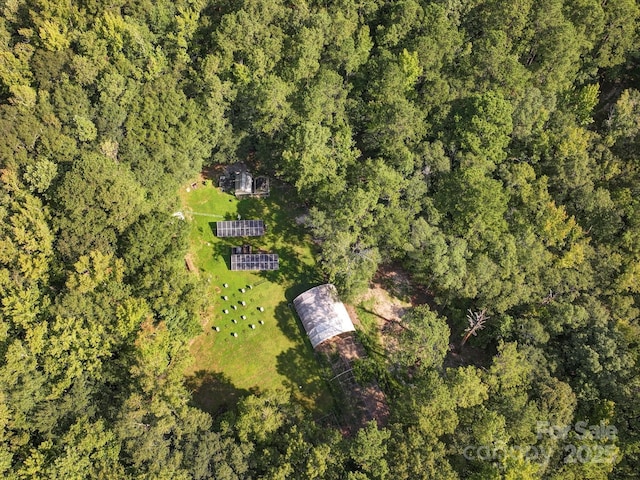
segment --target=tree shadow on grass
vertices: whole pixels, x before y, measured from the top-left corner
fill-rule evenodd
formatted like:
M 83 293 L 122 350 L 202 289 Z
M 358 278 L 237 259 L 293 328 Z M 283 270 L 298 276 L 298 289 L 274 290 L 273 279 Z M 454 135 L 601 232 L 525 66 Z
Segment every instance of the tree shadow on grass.
M 301 323 L 297 318 L 293 305 L 289 302 L 280 302 L 275 309 L 275 318 L 280 329 L 288 338 L 297 343 L 301 339 L 306 340 L 307 336 Z M 311 349 L 310 342 L 307 348 Z
M 223 257 L 228 270 L 232 269 L 231 268 L 231 247 L 240 243 L 232 241 L 238 239 L 231 239 L 229 240 L 216 241 L 212 245 L 211 254 L 214 258 L 217 257 Z
M 251 220 L 262 220 L 267 221 L 271 218 L 273 214 L 267 211 L 267 199 L 261 199 L 250 197 L 239 200 L 237 207 L 237 211 L 240 215 L 242 219 Z
M 271 196 L 262 199 L 252 198 L 248 198 L 241 200 L 238 204 L 237 210 L 243 219 L 262 219 L 265 223 L 267 236 L 282 237 L 291 242 L 302 242 L 306 233 L 303 227 L 296 223 L 295 217 L 302 213 L 303 205 L 298 201 L 295 192 L 287 192 L 285 186 L 280 185 L 273 187 Z
M 292 397 L 309 409 L 316 410 L 328 410 L 332 405 L 332 400 L 326 382 L 329 377 L 327 373 L 323 371 L 322 366 L 315 356 L 305 350 L 310 347 L 304 344 L 299 344 L 280 353 L 277 357 L 277 372 L 286 379 L 282 382 L 290 392 Z
M 275 309 L 274 314 L 278 327 L 287 338 L 300 345 L 300 354 L 304 356 L 304 350 L 308 352 L 309 356 L 313 356 L 315 353 L 304 328 L 294 308 L 292 301 L 296 296 L 311 287 L 311 285 L 296 285 L 286 290 L 285 295 L 286 301 L 279 303 Z
M 215 417 L 216 416 L 233 408 L 241 398 L 256 392 L 235 387 L 223 373 L 200 370 L 185 379 L 186 388 L 192 393 L 192 404 Z
M 290 246 L 279 246 L 277 251 L 279 262 L 278 270 L 263 271 L 259 272 L 259 275 L 270 282 L 278 284 L 292 284 L 296 293 L 291 296 L 287 293 L 286 298 L 290 301 L 303 291 L 309 288 L 312 284 L 316 284 L 322 281 L 319 271 L 316 266 L 304 262 L 300 255 L 295 249 Z
M 215 239 L 219 240 L 217 236 L 217 225 L 216 227 L 217 222 L 215 221 L 210 221 L 212 222 L 208 222 L 209 226 L 214 238 Z
M 279 327 L 285 335 L 295 342 L 295 346 L 284 351 L 277 356 L 277 371 L 286 379 L 284 383 L 291 392 L 293 397 L 297 399 L 307 407 L 323 409 L 328 405 L 321 405 L 317 403 L 326 387 L 326 379 L 330 373 L 325 370 L 323 363 L 319 361 L 301 324 L 298 320 L 292 305 L 288 302 L 282 302 L 276 307 L 275 316 Z

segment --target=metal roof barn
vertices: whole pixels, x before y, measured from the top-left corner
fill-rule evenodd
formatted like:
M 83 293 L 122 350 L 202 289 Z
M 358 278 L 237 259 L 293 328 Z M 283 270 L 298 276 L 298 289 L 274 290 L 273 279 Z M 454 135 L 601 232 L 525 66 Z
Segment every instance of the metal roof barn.
M 334 337 L 347 332 L 355 331 L 354 326 L 344 305 L 339 299 L 335 286 L 331 284 L 325 284 L 310 289 L 295 298 L 293 303 L 307 333 L 314 349 L 322 343 Z

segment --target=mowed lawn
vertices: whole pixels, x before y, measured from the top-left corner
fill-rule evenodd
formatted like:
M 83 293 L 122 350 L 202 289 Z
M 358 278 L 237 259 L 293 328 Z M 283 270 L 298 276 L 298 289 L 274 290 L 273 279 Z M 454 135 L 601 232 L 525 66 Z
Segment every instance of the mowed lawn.
M 296 215 L 302 215 L 293 193 L 283 186 L 272 187 L 271 197 L 264 199 L 237 199 L 215 187 L 202 185 L 190 192 L 182 191 L 183 208 L 190 225 L 190 254 L 201 280 L 207 287 L 209 309 L 202 319 L 203 333 L 194 339 L 190 348 L 196 362 L 186 372 L 188 385 L 194 392 L 194 399 L 205 410 L 214 412 L 230 408 L 243 394 L 274 389 L 286 389 L 306 407 L 320 413 L 330 410 L 332 401 L 323 373 L 302 327 L 297 320 L 291 302 L 299 293 L 322 282 L 312 256 L 310 238 L 295 221 Z M 253 272 L 233 272 L 229 270 L 230 247 L 250 243 L 255 252 L 259 249 L 279 255 L 280 267 L 277 271 Z M 216 238 L 215 221 L 238 219 L 238 214 L 244 219 L 263 219 L 267 227 L 266 236 L 242 238 Z

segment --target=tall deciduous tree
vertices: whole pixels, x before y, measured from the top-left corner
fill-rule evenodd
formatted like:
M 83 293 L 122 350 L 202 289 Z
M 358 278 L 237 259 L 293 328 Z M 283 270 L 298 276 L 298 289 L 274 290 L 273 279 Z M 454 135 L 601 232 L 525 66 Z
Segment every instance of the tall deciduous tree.
M 136 180 L 128 167 L 102 155 L 94 154 L 86 154 L 74 162 L 71 168 L 64 176 L 55 194 L 58 214 L 56 220 L 56 224 L 60 231 L 57 247 L 59 251 L 65 258 L 74 259 L 95 249 L 105 252 L 114 252 L 117 235 L 121 233 L 149 208 L 145 201 L 145 191 Z
M 450 331 L 444 319 L 440 317 L 427 306 L 418 306 L 405 313 L 402 319 L 403 329 L 399 336 L 399 346 L 394 355 L 395 360 L 404 367 L 415 368 L 420 371 L 441 368 L 444 357 L 448 351 Z

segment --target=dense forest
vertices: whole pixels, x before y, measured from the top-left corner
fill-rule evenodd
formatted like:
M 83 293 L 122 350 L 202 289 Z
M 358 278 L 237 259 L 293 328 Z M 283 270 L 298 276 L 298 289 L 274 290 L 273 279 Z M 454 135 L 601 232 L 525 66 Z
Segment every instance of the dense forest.
M 639 10 L 635 0 L 369 0 L 0 0 L 0 302 L 0 475 L 4 478 L 303 479 L 575 479 L 636 478 L 640 469 L 640 91 Z M 205 166 L 240 160 L 293 186 L 309 208 L 308 229 L 321 241 L 318 261 L 326 278 L 348 299 L 359 295 L 382 264 L 400 264 L 434 304 L 407 312 L 397 350 L 369 358 L 362 374 L 376 377 L 388 396 L 392 416 L 384 428 L 372 423 L 349 437 L 318 421 L 281 391 L 243 397 L 234 409 L 216 417 L 195 407 L 183 380 L 188 341 L 200 330 L 201 286 L 185 270 L 186 228 L 170 214 L 178 208 L 177 189 Z M 473 362 L 450 362 L 450 342 L 459 345 L 465 332 L 468 347 L 479 353 Z M 614 434 L 581 433 L 578 422 L 615 428 Z M 563 436 L 553 426 L 572 426 Z

